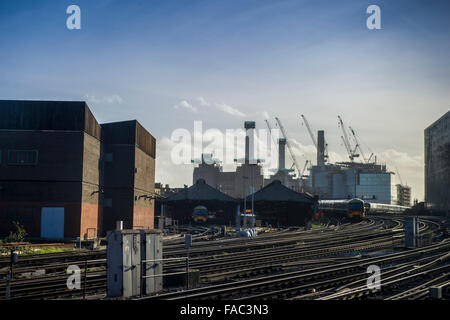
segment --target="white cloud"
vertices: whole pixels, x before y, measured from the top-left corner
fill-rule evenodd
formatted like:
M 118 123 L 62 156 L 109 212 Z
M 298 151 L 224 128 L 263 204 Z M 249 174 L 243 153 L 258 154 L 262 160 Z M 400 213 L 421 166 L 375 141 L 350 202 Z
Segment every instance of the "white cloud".
M 123 101 L 122 97 L 116 94 L 111 95 L 107 96 L 103 96 L 101 97 L 93 95 L 85 94 L 83 97 L 87 102 L 95 104 L 121 104 Z
M 171 154 L 172 150 L 176 143 L 166 136 L 161 139 L 157 140 L 156 151 L 157 156 L 156 159 L 156 166 L 155 181 L 160 182 L 164 184 L 168 184 L 172 187 L 183 187 L 184 184 L 191 185 L 193 177 L 193 165 L 189 164 L 174 164 L 171 160 Z
M 424 190 L 424 160 L 423 156 L 412 156 L 405 152 L 398 151 L 394 149 L 387 149 L 377 155 L 377 162 L 385 163 L 391 171 L 395 172 L 394 179 L 395 183 L 402 183 L 411 186 L 412 198 L 419 198 L 419 202 L 423 200 Z
M 178 103 L 178 104 L 173 107 L 176 109 L 183 108 L 191 112 L 195 112 L 194 113 L 198 112 L 198 108 L 194 106 L 185 100 L 183 100 Z
M 194 113 L 198 112 L 200 107 L 205 108 L 214 108 L 230 115 L 238 117 L 244 117 L 247 115 L 236 108 L 224 103 L 215 103 L 209 102 L 204 98 L 200 96 L 196 98 L 194 102 L 189 102 L 185 100 L 180 101 L 175 107 L 176 109 L 183 108 Z
M 242 112 L 237 109 L 226 104 L 221 103 L 219 104 L 215 104 L 215 107 L 222 111 L 231 115 L 241 117 L 245 117 L 246 115 Z
M 202 97 L 198 97 L 197 99 L 201 106 L 207 106 L 209 105 L 207 101 Z

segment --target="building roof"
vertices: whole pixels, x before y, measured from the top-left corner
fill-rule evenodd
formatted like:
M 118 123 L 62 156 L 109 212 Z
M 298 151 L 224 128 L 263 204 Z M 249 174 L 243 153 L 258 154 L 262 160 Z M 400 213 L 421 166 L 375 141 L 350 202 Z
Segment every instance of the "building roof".
M 137 120 L 133 120 L 110 123 L 99 124 L 85 101 L 45 101 L 23 100 L 0 100 L 0 130 L 41 130 L 64 131 L 84 131 L 94 137 L 107 143 L 122 144 L 134 144 L 151 157 L 155 158 L 156 148 L 156 140 Z
M 155 158 L 156 154 L 156 139 L 136 120 L 129 120 L 125 121 L 100 124 L 103 132 L 102 139 L 106 144 L 132 144 L 138 147 L 147 154 L 154 158 Z
M 0 100 L 0 129 L 5 130 L 45 130 L 68 131 L 84 131 L 100 140 L 100 127 L 98 123 L 87 105 L 84 101 L 43 101 L 21 100 Z
M 204 179 L 199 179 L 194 185 L 179 192 L 170 196 L 164 200 L 164 202 L 181 201 L 187 200 L 198 201 L 216 201 L 233 202 L 236 200 L 222 192 L 207 184 Z
M 435 127 L 439 125 L 445 121 L 449 121 L 448 120 L 450 117 L 450 110 L 448 111 L 438 119 L 436 120 L 424 130 L 427 131 L 434 129 L 434 127 Z
M 279 180 L 275 180 L 254 194 L 254 201 L 264 201 L 279 202 L 283 201 L 290 202 L 294 202 L 313 203 L 314 201 L 312 197 L 308 195 L 303 193 L 299 193 L 285 186 Z M 251 200 L 251 195 L 247 197 L 247 201 Z

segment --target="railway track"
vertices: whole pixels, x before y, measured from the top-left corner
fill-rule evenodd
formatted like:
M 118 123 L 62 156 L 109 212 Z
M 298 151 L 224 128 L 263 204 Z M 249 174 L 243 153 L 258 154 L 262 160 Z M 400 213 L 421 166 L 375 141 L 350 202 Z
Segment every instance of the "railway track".
M 255 239 L 225 239 L 213 241 L 199 241 L 194 244 L 200 246 L 202 253 L 189 260 L 191 268 L 200 270 L 202 283 L 209 283 L 220 280 L 247 278 L 247 282 L 259 274 L 265 274 L 264 278 L 272 277 L 274 273 L 285 274 L 299 269 L 303 272 L 319 269 L 342 263 L 355 263 L 363 260 L 363 256 L 347 257 L 341 257 L 344 253 L 372 250 L 391 247 L 402 242 L 401 230 L 402 225 L 401 221 L 394 222 L 380 219 L 354 224 L 345 224 L 307 231 L 291 230 L 280 231 L 275 234 L 264 234 Z M 67 275 L 57 270 L 64 270 L 74 261 L 61 264 L 56 263 L 52 266 L 44 265 L 46 270 L 54 270 L 55 274 L 44 278 L 28 279 L 14 279 L 12 285 L 12 298 L 36 298 L 78 297 L 83 293 L 68 290 L 66 285 Z M 87 294 L 91 294 L 105 291 L 106 286 L 105 259 L 99 259 L 89 266 L 87 274 L 86 289 Z M 172 243 L 167 246 L 165 241 L 164 246 L 165 255 L 168 250 L 170 256 L 174 256 L 181 245 Z M 170 263 L 164 265 L 164 273 L 184 265 L 179 264 Z M 4 297 L 1 293 L 4 292 L 4 285 L 0 282 L 0 299 Z M 34 267 L 29 266 L 21 271 L 29 271 Z M 84 265 L 84 260 L 77 260 L 80 266 Z M 348 280 L 357 278 L 347 274 Z M 426 228 L 426 222 L 421 228 Z
M 446 242 L 430 246 L 426 249 L 422 248 L 409 251 L 405 253 L 397 253 L 380 257 L 366 258 L 356 261 L 345 262 L 307 270 L 294 271 L 285 273 L 228 283 L 220 284 L 172 293 L 160 294 L 142 299 L 162 299 L 166 300 L 189 299 L 266 299 L 270 298 L 274 299 L 285 298 L 291 295 L 298 295 L 299 292 L 307 294 L 308 291 L 333 287 L 367 277 L 366 269 L 370 264 L 384 265 L 388 265 L 388 268 L 394 268 L 388 264 L 399 263 L 417 259 L 425 254 L 448 252 L 450 248 L 450 243 Z M 436 256 L 433 256 L 427 259 L 432 259 Z

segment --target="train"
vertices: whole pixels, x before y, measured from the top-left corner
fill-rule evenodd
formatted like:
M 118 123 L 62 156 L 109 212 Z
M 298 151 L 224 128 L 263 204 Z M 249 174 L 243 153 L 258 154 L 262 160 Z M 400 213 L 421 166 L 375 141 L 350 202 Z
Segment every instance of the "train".
M 320 200 L 318 208 L 323 211 L 330 211 L 344 214 L 352 221 L 359 221 L 363 219 L 367 214 L 397 214 L 402 213 L 410 207 L 402 206 L 369 202 L 356 198 L 348 200 Z
M 397 214 L 402 213 L 411 208 L 406 206 L 394 205 L 377 203 L 373 203 L 365 202 L 368 206 L 368 212 L 372 214 Z
M 201 205 L 197 206 L 196 206 L 193 211 L 192 217 L 194 221 L 194 222 L 199 223 L 206 223 L 206 222 L 208 219 L 208 211 L 206 207 Z

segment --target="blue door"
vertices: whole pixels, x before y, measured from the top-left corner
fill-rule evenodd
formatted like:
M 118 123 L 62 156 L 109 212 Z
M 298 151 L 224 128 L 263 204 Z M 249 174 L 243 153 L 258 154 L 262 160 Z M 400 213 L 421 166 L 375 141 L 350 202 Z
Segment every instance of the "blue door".
M 45 238 L 60 239 L 64 238 L 64 207 L 44 207 L 41 211 L 41 238 Z

